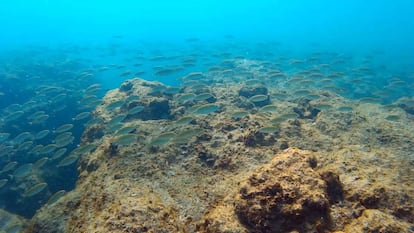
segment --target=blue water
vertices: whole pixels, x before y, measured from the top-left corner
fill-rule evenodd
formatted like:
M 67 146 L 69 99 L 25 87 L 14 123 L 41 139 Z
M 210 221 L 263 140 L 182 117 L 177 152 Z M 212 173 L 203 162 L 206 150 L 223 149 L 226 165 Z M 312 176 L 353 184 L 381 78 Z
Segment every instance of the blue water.
M 29 101 L 48 102 L 56 93 L 38 97 L 42 86 L 56 86 L 64 88 L 65 102 L 54 103 L 24 111 L 22 118 L 1 125 L 0 133 L 8 133 L 11 137 L 1 144 L 2 148 L 13 147 L 11 154 L 0 157 L 0 169 L 12 160 L 20 164 L 37 162 L 33 157 L 25 157 L 24 153 L 16 150 L 17 145 L 13 144 L 13 138 L 25 130 L 34 133 L 46 129 L 52 131 L 62 124 L 74 123 L 74 142 L 67 147 L 69 151 L 77 147 L 87 119 L 76 122 L 72 121 L 78 113 L 94 109 L 82 106 L 83 94 L 87 87 L 98 82 L 102 88 L 93 94 L 102 98 L 106 90 L 117 88 L 125 80 L 137 76 L 175 86 L 180 85 L 180 77 L 195 71 L 206 72 L 211 67 L 226 59 L 237 57 L 274 62 L 281 57 L 289 59 L 306 59 L 316 53 L 335 54 L 350 58 L 348 63 L 340 68 L 345 72 L 361 66 L 365 59 L 370 58 L 370 67 L 376 69 L 376 76 L 369 75 L 365 77 L 372 89 L 353 91 L 354 86 L 346 82 L 340 84 L 348 90 L 343 96 L 351 98 L 366 97 L 388 85 L 390 79 L 397 77 L 412 86 L 414 75 L 414 1 L 407 0 L 327 1 L 287 0 L 227 1 L 223 0 L 197 1 L 171 1 L 167 0 L 135 1 L 19 0 L 0 2 L 0 91 L 2 95 L 0 99 L 1 116 L 5 118 Z M 43 170 L 37 178 L 49 184 L 45 197 L 34 197 L 30 200 L 20 197 L 23 191 L 6 173 L 0 174 L 0 179 L 9 179 L 9 183 L 0 190 L 0 207 L 29 218 L 54 192 L 62 189 L 69 190 L 74 187 L 76 180 L 76 166 L 72 165 L 56 171 L 56 162 L 50 165 L 50 170 Z M 196 61 L 184 69 L 165 76 L 154 75 L 158 68 L 180 66 L 184 58 L 197 57 Z M 401 87 L 401 91 L 391 94 L 382 100 L 386 105 L 402 97 L 413 97 L 413 88 Z M 50 117 L 44 124 L 34 125 L 25 119 L 36 111 L 45 111 Z M 77 81 L 81 72 L 90 72 L 94 76 L 84 81 Z M 46 145 L 53 142 L 54 138 L 50 135 L 38 143 Z M 171 58 L 160 61 L 150 60 L 158 55 Z M 325 56 L 323 62 L 329 63 L 332 56 Z M 74 178 L 62 182 L 62 178 L 69 175 Z M 57 107 L 64 105 L 64 110 L 55 111 Z M 111 67 L 105 71 L 96 71 L 103 67 Z M 291 67 L 283 67 L 287 73 L 291 72 Z M 131 75 L 120 75 L 131 70 Z
M 373 50 L 379 50 L 386 53 L 389 64 L 396 65 L 412 65 L 414 50 L 414 19 L 414 4 L 411 0 L 347 1 L 326 1 L 322 0 L 312 1 L 295 0 L 291 1 L 260 0 L 256 1 L 173 1 L 161 0 L 142 3 L 141 1 L 79 1 L 17 0 L 15 1 L 1 1 L 0 6 L 0 27 L 1 35 L 0 48 L 18 48 L 24 45 L 42 45 L 48 47 L 66 45 L 93 46 L 105 46 L 114 42 L 114 37 L 123 37 L 122 44 L 135 46 L 141 41 L 150 41 L 156 43 L 171 43 L 178 45 L 188 38 L 199 38 L 205 41 L 214 40 L 220 41 L 226 36 L 232 36 L 242 41 L 255 42 L 274 40 L 290 45 L 292 50 L 301 53 L 312 44 L 341 53 L 348 52 L 358 55 Z

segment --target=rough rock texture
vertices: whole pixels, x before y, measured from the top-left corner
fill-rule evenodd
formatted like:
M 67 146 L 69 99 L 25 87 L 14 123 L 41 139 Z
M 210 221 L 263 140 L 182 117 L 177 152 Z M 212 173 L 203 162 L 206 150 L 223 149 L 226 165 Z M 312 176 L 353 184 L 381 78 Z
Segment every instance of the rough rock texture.
M 69 232 L 69 221 L 73 211 L 79 206 L 79 192 L 70 192 L 55 203 L 51 205 L 47 205 L 41 208 L 32 219 L 32 222 L 26 230 L 26 232 L 50 232 L 54 233 L 65 232 Z
M 383 233 L 394 232 L 406 233 L 413 232 L 414 230 L 413 226 L 397 219 L 394 216 L 387 214 L 375 209 L 368 209 L 363 211 L 362 215 L 356 219 L 352 220 L 350 224 L 345 227 L 344 232 L 354 232 L 375 233 L 379 232 Z
M 157 192 L 150 187 L 142 185 L 138 186 L 129 186 L 127 181 L 123 179 L 115 180 L 115 176 L 112 181 L 114 185 L 108 186 L 95 186 L 94 188 L 88 187 L 84 190 L 85 195 L 77 210 L 75 210 L 70 221 L 70 231 L 75 232 L 182 232 L 183 227 L 178 220 L 177 212 L 169 205 L 164 203 Z M 92 192 L 100 192 L 99 197 L 90 192 Z M 99 177 L 90 177 L 95 179 L 99 181 Z M 90 185 L 94 185 L 93 180 Z M 86 211 L 89 214 L 85 215 Z
M 412 150 L 414 146 L 414 121 L 401 109 L 391 109 L 371 104 L 356 104 L 326 91 L 317 102 L 311 101 L 310 105 L 318 106 L 329 105 L 316 114 L 304 115 L 278 122 L 276 131 L 263 133 L 260 129 L 267 126 L 281 115 L 294 112 L 295 108 L 302 113 L 311 111 L 296 98 L 284 97 L 285 101 L 270 99 L 277 110 L 264 113 L 254 106 L 249 110 L 235 106 L 240 97 L 238 92 L 244 84 L 231 82 L 216 73 L 204 77 L 217 85 L 211 87 L 201 84 L 184 88 L 174 95 L 163 93 L 167 88 L 160 84 L 137 79 L 128 81 L 122 89 L 108 92 L 104 99 L 104 103 L 95 110 L 95 117 L 101 118 L 103 122 L 88 129 L 83 137 L 82 144 L 95 143 L 97 149 L 81 156 L 78 162 L 79 178 L 76 188 L 56 203 L 42 208 L 32 220 L 26 232 L 244 232 L 347 232 L 412 232 L 414 223 L 414 178 Z M 168 101 L 170 115 L 166 118 L 148 119 L 137 117 L 126 117 L 119 127 L 132 127 L 136 139 L 126 144 L 117 143 L 119 137 L 107 123 L 129 110 L 128 105 L 137 101 L 149 111 L 151 100 Z M 215 96 L 219 110 L 208 114 L 194 114 L 194 109 L 209 102 L 192 100 L 182 103 L 177 100 L 199 86 Z M 161 136 L 171 138 L 164 145 L 152 145 L 151 141 Z M 121 107 L 110 111 L 105 107 L 119 100 L 126 101 Z M 403 124 L 385 119 L 388 114 L 400 115 Z M 238 119 L 231 118 L 232 114 L 239 111 L 248 111 L 247 115 Z M 352 106 L 353 111 L 335 111 L 337 105 Z M 282 95 L 277 89 L 269 88 L 269 96 Z M 187 123 L 176 123 L 186 117 L 190 117 Z M 358 228 L 363 222 L 367 223 L 366 228 Z M 127 101 L 132 95 L 140 98 Z M 219 84 L 214 78 L 222 78 Z
M 321 231 L 329 222 L 328 212 L 329 208 L 327 185 L 318 173 L 311 168 L 309 160 L 310 158 L 306 153 L 298 150 L 290 149 L 277 156 L 249 177 L 248 181 L 243 183 L 239 194 L 235 200 L 236 204 L 235 210 L 241 221 L 254 231 L 267 232 L 287 232 L 293 230 L 301 232 L 308 230 L 316 230 Z
M 277 155 L 268 163 L 262 166 L 254 172 L 245 180 L 241 182 L 239 192 L 232 194 L 225 199 L 233 199 L 234 205 L 232 206 L 225 202 L 214 209 L 213 213 L 206 216 L 203 223 L 199 228 L 206 232 L 227 232 L 226 228 L 230 225 L 235 225 L 239 228 L 242 228 L 233 222 L 238 222 L 230 213 L 235 212 L 239 220 L 249 231 L 256 232 L 289 232 L 295 230 L 299 232 L 312 232 L 316 231 L 320 232 L 329 229 L 330 220 L 329 213 L 329 200 L 326 182 L 322 179 L 320 174 L 311 167 L 311 159 L 314 159 L 312 153 L 291 148 Z M 220 213 L 227 212 L 227 214 L 220 215 Z

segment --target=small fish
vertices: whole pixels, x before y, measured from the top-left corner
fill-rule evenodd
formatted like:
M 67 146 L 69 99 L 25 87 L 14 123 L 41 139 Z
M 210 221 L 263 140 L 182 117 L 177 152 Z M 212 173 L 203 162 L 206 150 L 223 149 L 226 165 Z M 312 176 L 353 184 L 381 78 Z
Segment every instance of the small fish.
M 271 97 L 277 98 L 275 99 L 285 100 L 287 97 L 287 95 L 283 93 L 275 93 L 271 95 L 273 96 Z
M 88 95 L 90 95 L 98 92 L 101 91 L 101 85 L 99 84 L 94 84 L 90 85 L 85 91 L 85 94 Z
M 159 55 L 160 56 L 155 56 L 148 59 L 151 61 L 158 61 L 167 60 L 167 57 Z
M 122 135 L 130 133 L 136 129 L 137 128 L 130 126 L 126 126 L 128 127 L 124 127 L 120 129 L 117 131 L 116 130 L 116 135 Z
M 133 73 L 129 70 L 125 71 L 118 75 L 121 77 L 123 77 L 131 75 Z
M 56 96 L 51 99 L 52 102 L 60 102 L 66 99 L 67 95 L 65 93 L 61 93 L 63 94 L 60 94 Z
M 136 71 L 135 74 L 137 76 L 138 76 L 142 75 L 146 73 L 146 71 L 142 70 L 138 70 L 140 71 Z
M 84 72 L 80 74 L 79 77 L 84 78 L 92 77 L 95 76 L 91 73 L 87 72 Z
M 14 147 L 12 146 L 6 146 L 2 145 L 4 146 L 0 146 L 0 157 L 2 157 L 6 155 L 10 155 L 8 154 L 14 153 Z
M 192 80 L 202 79 L 206 76 L 201 72 L 193 72 L 188 74 L 184 77 L 183 78 L 183 79 Z
M 68 146 L 69 144 L 73 143 L 73 142 L 75 138 L 74 136 L 72 136 L 59 140 L 55 140 L 55 143 L 54 143 L 57 147 L 61 148 L 62 147 Z
M 119 136 L 118 136 L 114 139 L 114 143 L 118 145 L 128 145 L 136 142 L 138 138 L 137 135 L 133 134 L 127 134 Z
M 122 106 L 125 102 L 124 100 L 120 100 L 113 102 L 109 104 L 104 108 L 109 111 L 110 111 L 117 108 Z
M 52 155 L 51 160 L 55 160 L 59 158 L 64 155 L 67 151 L 67 149 L 65 148 L 61 148 L 58 150 Z
M 97 146 L 95 144 L 91 143 L 89 144 L 88 144 L 80 146 L 73 151 L 71 152 L 74 154 L 81 155 L 89 153 L 97 148 Z
M 55 130 L 55 133 L 62 133 L 72 129 L 74 125 L 72 124 L 64 124 L 62 125 Z
M 17 151 L 24 151 L 28 150 L 32 147 L 33 143 L 33 141 L 26 141 L 24 142 L 18 146 Z
M 171 95 L 172 95 L 176 94 L 180 92 L 180 88 L 178 87 L 168 87 L 164 92 L 164 94 Z
M 45 165 L 49 159 L 48 157 L 44 157 L 42 158 L 41 158 L 34 163 L 33 166 L 34 169 L 38 169 Z
M 72 132 L 64 132 L 56 136 L 56 139 L 55 137 L 54 142 L 59 142 L 57 141 L 65 140 L 71 137 L 72 136 Z
M 158 86 L 152 86 L 151 89 L 151 94 L 162 93 L 167 89 L 166 87 L 161 85 L 156 85 Z
M 215 99 L 215 96 L 210 93 L 202 93 L 198 95 L 193 99 L 196 101 L 202 101 L 210 99 Z
M 175 122 L 175 124 L 179 125 L 183 125 L 188 124 L 195 120 L 193 117 L 189 116 L 186 116 L 182 117 Z
M 70 155 L 68 156 L 63 159 L 58 163 L 57 167 L 63 167 L 68 166 L 72 164 L 78 160 L 79 156 L 75 155 Z
M 190 130 L 185 130 L 181 132 L 180 132 L 172 139 L 172 143 L 179 144 L 184 144 L 188 143 L 191 139 L 200 133 L 200 130 L 198 129 L 188 129 Z
M 100 88 L 101 86 L 101 84 L 97 83 L 95 84 L 91 84 L 91 85 L 87 87 L 86 91 L 90 91 L 92 89 Z
M 134 107 L 128 111 L 128 115 L 134 115 L 143 111 L 145 108 L 144 106 L 136 106 Z
M 32 140 L 34 138 L 32 134 L 29 132 L 23 132 L 18 135 L 13 139 L 14 143 L 19 144 L 20 144 L 27 140 Z
M 305 99 L 312 100 L 316 100 L 320 98 L 321 96 L 317 94 L 309 94 L 303 97 L 307 98 Z
M 234 112 L 231 116 L 233 119 L 237 120 L 249 115 L 250 114 L 246 111 L 237 111 L 239 112 Z
M 103 120 L 100 118 L 94 118 L 85 123 L 85 126 L 89 126 L 97 124 L 103 123 Z
M 171 132 L 166 132 L 168 133 L 164 133 L 152 139 L 150 143 L 151 146 L 159 146 L 167 144 L 175 135 L 175 134 Z
M 49 130 L 41 130 L 43 131 L 39 131 L 34 137 L 34 139 L 39 140 L 40 140 L 46 137 L 50 132 Z
M 17 166 L 18 162 L 14 161 L 13 162 L 9 162 L 9 163 L 5 165 L 1 171 L 1 173 L 7 172 L 12 170 Z
M 91 113 L 89 112 L 82 112 L 78 114 L 72 119 L 76 121 L 77 121 L 87 118 L 91 116 Z
M 4 187 L 7 183 L 8 181 L 8 179 L 0 179 L 0 188 Z
M 39 183 L 35 185 L 34 185 L 25 191 L 23 195 L 25 197 L 30 197 L 35 195 L 39 193 L 44 190 L 47 186 L 47 183 Z
M 128 97 L 125 99 L 125 102 L 130 102 L 135 101 L 140 99 L 140 97 L 136 95 L 132 95 Z
M 267 126 L 260 128 L 258 131 L 258 132 L 266 134 L 272 134 L 278 131 L 278 128 L 273 126 Z
M 60 190 L 58 191 L 49 198 L 46 204 L 49 205 L 51 205 L 55 203 L 66 194 L 66 191 L 64 190 Z
M 183 70 L 185 69 L 183 68 L 178 67 L 176 68 L 169 68 L 161 69 L 155 72 L 154 75 L 159 76 L 167 76 Z
M 398 121 L 402 118 L 401 117 L 400 115 L 392 114 L 393 115 L 388 115 L 385 119 L 389 121 Z
M 118 123 L 114 125 L 108 125 L 109 128 L 105 129 L 105 133 L 110 134 L 111 134 L 119 130 L 123 127 L 123 124 L 122 123 Z
M 31 124 L 40 124 L 45 123 L 45 122 L 49 117 L 49 115 L 45 114 L 41 115 L 40 115 L 35 118 L 31 121 Z
M 95 101 L 98 100 L 99 100 L 97 96 L 95 95 L 86 95 L 82 98 L 81 103 L 84 104 L 90 104 L 90 103 Z
M 36 118 L 41 115 L 44 115 L 45 113 L 45 111 L 38 111 L 34 113 L 28 117 L 27 118 L 28 120 L 32 120 Z
M 101 67 L 97 70 L 101 72 L 104 71 L 105 71 L 109 69 L 109 67 L 104 66 L 102 67 Z
M 295 113 L 286 113 L 284 114 L 283 114 L 279 116 L 272 119 L 271 122 L 274 125 L 278 125 L 283 122 L 289 119 L 293 119 L 298 117 L 299 116 Z
M 107 124 L 109 126 L 113 126 L 121 122 L 125 119 L 127 115 L 125 114 L 121 114 L 117 116 L 110 120 Z
M 333 108 L 332 105 L 326 104 L 316 104 L 312 106 L 315 108 L 321 110 L 328 110 Z
M 274 105 L 267 105 L 263 107 L 258 110 L 260 112 L 266 112 L 271 113 L 277 111 L 278 107 Z
M 184 102 L 191 101 L 195 99 L 196 95 L 192 93 L 186 93 L 188 94 L 184 94 L 178 97 L 177 100 L 178 102 L 182 102 L 182 103 Z
M 49 154 L 53 152 L 57 149 L 58 149 L 58 146 L 55 144 L 50 144 L 46 146 L 45 146 L 40 150 L 40 154 Z
M 268 100 L 269 97 L 266 95 L 257 95 L 250 97 L 249 100 L 254 103 L 260 102 Z
M 297 97 L 298 97 L 306 96 L 312 93 L 308 90 L 306 89 L 298 89 L 300 90 L 295 90 L 293 93 L 294 96 Z
M 21 178 L 28 175 L 31 171 L 33 166 L 33 164 L 29 163 L 27 164 L 25 164 L 16 169 L 13 174 L 16 178 Z
M 35 146 L 31 149 L 29 153 L 35 155 L 39 155 L 40 153 L 40 152 L 44 146 L 42 145 L 37 145 Z
M 23 111 L 17 111 L 12 113 L 11 112 L 8 116 L 4 117 L 4 120 L 2 121 L 9 122 L 14 121 L 18 119 L 25 114 L 24 113 Z
M 197 108 L 195 111 L 196 114 L 208 114 L 216 111 L 219 110 L 219 106 L 215 104 L 207 104 L 203 105 Z

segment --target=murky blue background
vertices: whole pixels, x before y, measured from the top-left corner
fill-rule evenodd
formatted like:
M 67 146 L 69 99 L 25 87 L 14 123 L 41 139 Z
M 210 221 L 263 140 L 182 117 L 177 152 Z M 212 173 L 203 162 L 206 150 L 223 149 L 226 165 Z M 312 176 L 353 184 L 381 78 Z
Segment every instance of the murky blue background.
M 1 35 L 0 48 L 18 47 L 23 44 L 53 46 L 64 44 L 75 44 L 86 46 L 110 43 L 114 36 L 123 37 L 123 44 L 130 43 L 135 46 L 140 41 L 179 43 L 188 38 L 199 38 L 205 40 L 219 40 L 230 35 L 238 39 L 248 41 L 258 41 L 274 40 L 288 44 L 298 51 L 302 51 L 310 45 L 317 45 L 324 49 L 330 49 L 358 54 L 373 50 L 385 51 L 390 64 L 414 64 L 414 19 L 414 2 L 409 0 L 328 1 L 324 0 L 309 1 L 305 0 L 268 0 L 246 1 L 213 0 L 205 1 L 172 1 L 166 0 L 144 1 L 96 1 L 88 0 L 84 1 L 64 0 L 57 1 L 45 0 L 16 0 L 14 1 L 1 1 L 0 6 L 0 27 Z
M 144 1 L 132 1 L 122 0 L 118 1 L 64 0 L 57 1 L 47 0 L 10 0 L 0 2 L 0 29 L 2 33 L 1 46 L 23 43 L 39 43 L 44 44 L 98 42 L 104 41 L 114 35 L 122 35 L 137 39 L 144 39 L 173 41 L 188 37 L 213 38 L 220 38 L 224 35 L 231 35 L 248 39 L 275 39 L 297 43 L 314 42 L 336 47 L 343 46 L 362 49 L 368 46 L 399 50 L 413 49 L 414 31 L 414 2 L 409 0 L 328 1 L 324 0 L 309 1 L 305 0 L 292 0 L 222 1 L 218 0 L 200 1 L 172 1 L 166 0 Z

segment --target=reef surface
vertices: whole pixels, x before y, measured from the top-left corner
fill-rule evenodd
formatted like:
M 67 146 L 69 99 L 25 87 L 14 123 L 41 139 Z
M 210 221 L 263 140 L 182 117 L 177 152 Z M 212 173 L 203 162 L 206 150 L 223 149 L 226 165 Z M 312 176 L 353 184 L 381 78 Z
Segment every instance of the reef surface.
M 282 89 L 281 85 L 266 85 L 266 81 L 229 79 L 226 72 L 211 72 L 204 74 L 189 74 L 178 89 L 160 83 L 134 79 L 124 82 L 120 88 L 108 92 L 93 114 L 103 122 L 88 127 L 83 134 L 81 146 L 91 145 L 95 148 L 80 156 L 78 163 L 79 177 L 76 188 L 53 204 L 42 207 L 29 223 L 25 232 L 280 232 L 414 232 L 414 177 L 412 149 L 414 145 L 413 116 L 399 107 L 349 100 L 327 90 L 298 93 L 296 88 Z M 243 70 L 247 64 L 234 61 L 234 70 Z M 396 121 L 386 117 L 390 114 L 402 116 Z

